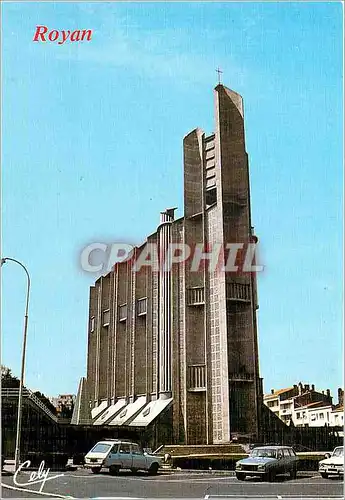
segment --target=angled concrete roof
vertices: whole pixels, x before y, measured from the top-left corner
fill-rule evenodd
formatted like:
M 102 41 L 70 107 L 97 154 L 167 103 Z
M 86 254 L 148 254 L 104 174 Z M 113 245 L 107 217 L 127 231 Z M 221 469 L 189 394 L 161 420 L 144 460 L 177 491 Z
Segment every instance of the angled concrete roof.
M 109 405 L 107 400 L 103 401 L 102 401 L 100 405 L 97 406 L 91 410 L 92 418 L 95 419 L 99 417 L 99 416 Z
M 116 402 L 116 404 L 110 405 L 108 409 L 103 413 L 94 421 L 93 425 L 104 425 L 107 423 L 113 418 L 122 410 L 125 405 L 126 407 L 126 403 L 125 399 L 121 399 Z
M 125 407 L 121 411 L 118 415 L 116 415 L 114 419 L 109 422 L 110 426 L 116 425 L 115 426 L 127 425 L 131 420 L 134 417 L 139 413 L 146 404 L 146 396 L 141 396 L 132 403 L 130 403 Z
M 88 392 L 86 378 L 82 377 L 80 380 L 78 391 L 75 404 L 71 421 L 71 425 L 92 425 L 92 419 L 90 405 L 90 400 Z
M 144 427 L 148 425 L 160 414 L 172 403 L 173 399 L 169 398 L 170 399 L 160 399 L 153 401 L 149 402 L 147 406 L 145 406 L 142 410 L 129 424 L 129 426 L 133 426 Z

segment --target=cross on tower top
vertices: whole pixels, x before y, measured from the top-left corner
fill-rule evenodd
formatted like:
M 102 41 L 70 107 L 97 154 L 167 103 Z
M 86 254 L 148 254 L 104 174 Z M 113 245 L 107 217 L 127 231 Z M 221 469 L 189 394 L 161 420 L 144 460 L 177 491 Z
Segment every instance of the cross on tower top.
M 216 71 L 218 75 L 218 84 L 221 84 L 221 74 L 224 72 L 218 67 L 216 70 Z

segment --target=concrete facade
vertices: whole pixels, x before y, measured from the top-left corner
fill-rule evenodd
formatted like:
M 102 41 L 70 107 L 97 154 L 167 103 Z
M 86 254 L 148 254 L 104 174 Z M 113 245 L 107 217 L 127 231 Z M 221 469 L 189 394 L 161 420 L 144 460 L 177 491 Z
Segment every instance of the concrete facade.
M 148 252 L 148 245 L 158 245 L 159 255 L 152 253 L 151 260 L 156 259 L 157 270 L 144 265 L 138 273 L 133 270 L 133 261 L 117 263 L 111 272 L 99 278 L 90 290 L 87 379 L 94 415 L 104 414 L 106 425 L 146 426 L 152 424 L 161 412 L 170 412 L 173 442 L 191 444 L 227 443 L 236 434 L 258 435 L 262 394 L 262 385 L 259 372 L 256 317 L 257 297 L 255 274 L 246 272 L 223 272 L 218 269 L 211 272 L 205 264 L 193 272 L 190 260 L 174 266 L 170 272 L 162 270 L 160 255 L 171 243 L 186 244 L 193 248 L 199 243 L 205 251 L 221 244 L 220 261 L 226 261 L 227 251 L 223 250 L 228 243 L 249 244 L 256 240 L 251 223 L 248 157 L 245 148 L 244 120 L 242 96 L 219 84 L 215 89 L 215 133 L 207 137 L 201 129 L 192 130 L 184 139 L 184 217 L 174 220 L 174 208 L 162 212 L 160 225 L 141 247 L 135 249 L 134 260 L 143 252 Z

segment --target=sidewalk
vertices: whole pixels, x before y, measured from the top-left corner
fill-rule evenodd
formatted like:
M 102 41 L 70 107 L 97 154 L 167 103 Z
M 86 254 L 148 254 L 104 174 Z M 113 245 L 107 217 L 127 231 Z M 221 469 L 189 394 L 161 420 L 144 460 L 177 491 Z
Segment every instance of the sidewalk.
M 1 472 L 1 474 L 5 474 L 4 473 L 7 475 L 10 474 L 14 474 L 15 470 L 15 460 L 6 460 L 3 468 Z
M 13 475 L 15 472 L 15 460 L 6 460 L 2 472 L 2 474 L 9 475 Z M 76 470 L 80 467 L 74 466 L 73 463 L 72 459 L 69 459 L 67 463 L 67 467 L 62 470 Z M 36 470 L 39 468 L 37 467 L 25 467 L 24 471 L 31 471 Z M 53 471 L 58 470 L 60 470 L 60 468 L 55 469 L 54 467 L 49 467 L 49 469 Z

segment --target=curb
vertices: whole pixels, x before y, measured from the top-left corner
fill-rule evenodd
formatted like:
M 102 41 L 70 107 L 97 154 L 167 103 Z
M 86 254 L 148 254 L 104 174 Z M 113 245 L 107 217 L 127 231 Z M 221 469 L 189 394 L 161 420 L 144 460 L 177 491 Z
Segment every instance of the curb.
M 203 470 L 197 469 L 198 470 L 188 469 L 170 469 L 168 470 L 160 469 L 160 473 L 163 473 L 168 472 L 174 474 L 179 474 L 183 473 L 188 474 L 207 474 L 211 475 L 213 474 L 222 475 L 226 475 L 235 476 L 235 471 L 233 470 L 218 470 L 214 469 L 208 470 L 207 469 Z M 298 474 L 302 475 L 319 475 L 319 472 L 314 470 L 313 471 L 307 470 L 298 470 Z
M 177 474 L 212 475 L 216 474 L 221 475 L 235 476 L 235 470 L 227 470 L 207 469 L 203 470 L 199 469 L 177 469 L 179 468 L 167 469 L 162 468 L 158 470 L 160 475 L 165 474 Z M 8 464 L 3 467 L 2 473 L 6 473 L 6 475 L 15 474 L 14 464 Z M 320 472 L 313 470 L 314 471 L 306 470 L 299 470 L 297 475 L 308 474 L 306 475 L 318 476 Z M 64 468 L 64 472 L 72 472 L 78 470 L 85 470 L 85 467 L 76 466 L 71 467 Z M 26 470 L 37 470 L 33 468 L 25 469 Z

